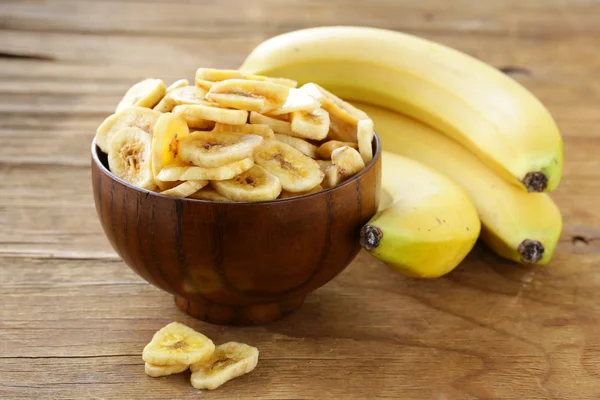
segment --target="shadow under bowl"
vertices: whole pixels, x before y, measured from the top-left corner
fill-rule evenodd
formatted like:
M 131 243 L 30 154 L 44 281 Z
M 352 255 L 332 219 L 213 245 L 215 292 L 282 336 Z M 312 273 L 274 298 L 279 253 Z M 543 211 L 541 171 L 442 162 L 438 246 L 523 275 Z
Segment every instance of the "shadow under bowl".
M 109 171 L 107 156 L 92 142 L 92 179 L 96 210 L 105 233 L 114 249 L 131 269 L 151 284 L 174 295 L 177 306 L 191 316 L 212 323 L 228 325 L 256 325 L 276 320 L 295 311 L 302 305 L 305 295 L 328 282 L 345 269 L 359 251 L 359 230 L 375 213 L 378 207 L 381 181 L 381 145 L 375 134 L 373 161 L 357 175 L 335 187 L 304 196 L 258 203 L 222 202 L 176 198 L 137 188 L 117 178 Z

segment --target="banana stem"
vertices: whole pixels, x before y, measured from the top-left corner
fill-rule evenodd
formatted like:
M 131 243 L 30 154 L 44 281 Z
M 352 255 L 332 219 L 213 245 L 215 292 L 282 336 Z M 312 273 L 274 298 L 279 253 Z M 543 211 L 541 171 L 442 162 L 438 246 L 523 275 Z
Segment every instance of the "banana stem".
M 522 182 L 525 186 L 529 192 L 543 192 L 546 190 L 548 182 L 548 177 L 542 172 L 528 172 L 524 178 L 523 178 Z
M 518 246 L 518 251 L 520 255 L 522 262 L 529 264 L 534 264 L 541 260 L 545 250 L 543 245 L 539 241 L 526 239 Z
M 383 233 L 381 229 L 375 226 L 371 225 L 366 225 L 361 228 L 360 233 L 360 243 L 362 247 L 368 251 L 370 251 L 378 247 L 382 238 L 383 238 Z

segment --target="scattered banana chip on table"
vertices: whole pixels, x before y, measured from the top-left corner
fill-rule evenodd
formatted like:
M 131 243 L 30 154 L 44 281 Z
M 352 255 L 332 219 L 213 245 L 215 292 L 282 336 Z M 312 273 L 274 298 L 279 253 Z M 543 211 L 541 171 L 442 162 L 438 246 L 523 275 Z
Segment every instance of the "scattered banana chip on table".
M 229 342 L 216 346 L 209 338 L 187 326 L 177 322 L 172 322 L 156 332 L 151 341 L 145 347 L 142 353 L 142 357 L 145 363 L 145 373 L 151 377 L 161 377 L 183 372 L 189 369 L 192 371 L 190 381 L 192 386 L 197 389 L 205 389 L 212 390 L 235 378 L 239 377 L 252 371 L 258 363 L 259 353 L 258 348 L 237 342 Z
M 145 362 L 157 366 L 174 366 L 189 365 L 202 362 L 207 362 L 211 357 L 216 347 L 209 338 L 182 324 L 177 322 L 172 322 L 155 333 L 151 341 L 147 344 L 143 350 L 142 357 Z
M 108 167 L 116 177 L 136 187 L 174 197 L 216 202 L 254 202 L 293 198 L 336 186 L 360 172 L 373 158 L 373 123 L 367 114 L 318 85 L 309 82 L 298 88 L 298 82 L 289 79 L 246 74 L 233 70 L 198 68 L 192 86 L 187 79 L 177 80 L 167 87 L 161 79 L 145 79 L 133 85 L 120 100 L 115 113 L 107 117 L 97 129 L 96 142 L 101 151 L 108 154 Z M 149 362 L 147 368 L 150 374 L 161 376 L 177 369 L 160 362 Z
M 191 365 L 190 370 L 192 371 L 191 378 L 191 383 L 194 388 L 199 389 L 207 389 L 212 390 L 217 388 L 230 380 L 248 373 L 254 370 L 258 362 L 259 352 L 257 348 L 245 344 L 234 342 L 229 342 L 216 347 L 212 357 L 207 363 L 199 363 Z

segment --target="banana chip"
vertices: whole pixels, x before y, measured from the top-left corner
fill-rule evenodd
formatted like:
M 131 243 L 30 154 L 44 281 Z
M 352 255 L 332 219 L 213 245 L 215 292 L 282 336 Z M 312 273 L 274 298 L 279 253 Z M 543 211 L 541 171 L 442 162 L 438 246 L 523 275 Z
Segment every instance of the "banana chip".
M 129 89 L 119 103 L 116 109 L 116 113 L 126 108 L 133 107 L 143 107 L 152 108 L 162 99 L 166 92 L 166 88 L 164 82 L 159 79 L 145 79 L 145 80 L 138 82 Z
M 374 136 L 373 123 L 374 122 L 370 119 L 359 120 L 357 128 L 358 149 L 361 156 L 365 164 L 367 164 L 373 159 L 372 143 Z
M 188 124 L 191 127 L 201 127 L 205 125 L 205 121 L 211 121 L 234 125 L 245 124 L 248 118 L 248 112 L 243 110 L 236 110 L 221 108 L 217 106 L 210 105 L 190 104 L 188 105 L 179 105 L 174 108 L 172 112 L 177 115 L 181 116 Z
M 292 132 L 292 136 L 296 136 L 308 139 L 319 140 L 325 139 L 327 137 L 330 127 L 330 118 L 328 112 L 321 108 L 311 111 L 297 111 L 291 113 L 291 123 L 290 127 Z
M 282 107 L 285 103 L 288 97 L 290 91 L 289 87 L 266 81 L 257 81 L 238 79 L 227 79 L 213 84 L 205 98 L 209 100 L 217 103 L 223 106 L 243 110 L 254 111 L 263 113 L 270 112 Z
M 329 168 L 332 164 L 333 163 L 329 160 L 315 160 L 318 164 L 321 170 L 325 173 L 328 167 Z
M 175 106 L 182 105 L 190 105 L 188 104 L 205 105 L 217 107 L 219 106 L 215 104 L 212 104 L 205 99 L 207 92 L 206 90 L 192 86 L 186 85 L 172 88 L 171 90 L 167 90 L 165 97 L 154 107 L 154 110 L 164 113 L 172 111 Z M 182 83 L 186 82 L 188 81 L 184 79 Z
M 207 337 L 180 323 L 176 322 L 172 322 L 156 332 L 151 341 L 145 346 L 142 356 L 143 360 L 147 363 L 163 366 L 173 366 L 190 365 L 196 363 L 205 362 L 211 358 L 215 349 L 213 342 Z
M 251 124 L 263 124 L 268 126 L 276 133 L 278 133 L 293 136 L 295 135 L 291 128 L 290 122 L 279 119 L 274 118 L 255 112 L 251 112 L 249 120 Z
M 150 190 L 154 190 L 156 186 L 151 167 L 151 153 L 152 141 L 150 135 L 141 129 L 136 127 L 128 127 L 120 130 L 115 134 L 110 142 L 108 156 L 108 162 L 110 170 L 114 175 L 128 183 L 141 188 Z
M 331 139 L 350 142 L 357 142 L 357 128 L 359 120 L 369 119 L 367 114 L 336 96 L 320 86 L 313 83 L 308 83 L 299 88 L 312 96 L 320 102 L 322 108 L 326 110 L 329 114 L 330 120 L 330 129 L 329 136 Z
M 277 177 L 269 173 L 259 165 L 254 165 L 253 167 L 239 175 L 229 180 L 213 181 L 212 186 L 219 194 L 235 201 L 245 201 L 250 202 L 274 200 L 278 197 L 282 189 L 281 185 Z
M 274 132 L 268 125 L 264 124 L 254 124 L 232 125 L 228 124 L 216 123 L 213 132 L 228 132 L 248 134 L 258 135 L 264 138 L 274 138 Z
M 104 153 L 108 153 L 108 149 L 109 143 L 113 135 L 122 128 L 131 127 L 137 127 L 151 134 L 157 121 L 161 114 L 153 110 L 142 107 L 126 108 L 106 118 L 98 128 L 96 134 L 96 143 Z
M 328 181 L 327 186 L 329 187 L 334 186 L 343 181 L 356 174 L 365 168 L 365 163 L 357 150 L 347 146 L 345 146 L 332 151 L 332 166 L 326 170 L 326 178 Z
M 274 134 L 275 138 L 279 141 L 287 144 L 295 148 L 300 151 L 304 154 L 314 159 L 317 158 L 317 147 L 314 145 L 302 139 L 286 135 L 280 134 Z
M 204 200 L 218 202 L 231 202 L 232 200 L 220 194 L 211 187 L 206 187 L 189 196 L 189 198 L 201 200 Z
M 272 78 L 258 75 L 244 74 L 237 70 L 225 70 L 209 68 L 199 68 L 196 73 L 195 80 L 196 86 L 209 90 L 215 82 L 231 79 L 239 79 L 263 81 L 267 81 L 293 88 L 297 88 L 297 82 L 290 79 L 282 78 Z
M 184 198 L 189 196 L 195 193 L 210 183 L 206 180 L 189 180 L 169 189 L 166 190 L 160 193 L 162 194 L 174 197 Z
M 210 168 L 185 165 L 171 165 L 163 168 L 158 175 L 158 179 L 165 181 L 207 180 L 226 180 L 234 177 L 251 168 L 254 164 L 253 158 L 247 158 L 242 160 L 233 162 L 219 167 Z
M 200 167 L 207 167 L 211 168 L 218 167 L 247 158 L 251 158 L 255 149 L 264 141 L 263 137 L 257 135 L 227 132 L 205 132 L 199 131 L 190 135 L 180 142 L 179 151 L 181 159 L 185 161 Z
M 317 185 L 317 186 L 310 190 L 305 192 L 301 192 L 293 193 L 295 192 L 282 191 L 278 199 L 282 199 L 296 197 L 308 194 L 316 193 L 324 189 L 321 185 Z
M 283 189 L 290 192 L 303 192 L 311 189 L 320 184 L 324 176 L 318 164 L 312 159 L 290 145 L 283 143 L 273 139 L 268 139 L 255 150 L 254 159 L 257 164 L 263 167 L 270 173 L 276 176 L 279 180 Z
M 230 380 L 248 373 L 254 370 L 258 362 L 259 353 L 257 348 L 240 343 L 233 342 L 229 342 L 216 347 L 213 355 L 209 362 L 204 364 L 200 363 L 191 365 L 191 383 L 194 388 L 199 389 L 207 389 L 212 390 L 217 388 Z
M 165 190 L 173 188 L 173 183 L 169 182 L 165 182 L 159 179 L 158 175 L 164 167 L 174 163 L 177 159 L 179 151 L 179 147 L 180 141 L 189 136 L 189 128 L 184 120 L 175 115 L 168 113 L 160 116 L 154 128 L 152 144 L 152 170 L 155 182 L 161 190 Z
M 189 81 L 186 79 L 181 79 L 174 82 L 169 86 L 167 87 L 166 91 L 167 93 L 170 92 L 175 89 L 183 87 L 189 86 Z
M 146 362 L 145 365 L 145 372 L 148 376 L 153 377 L 159 377 L 166 376 L 179 373 L 186 371 L 190 366 L 185 364 L 181 365 L 157 365 Z
M 339 148 L 346 146 L 358 150 L 358 146 L 357 143 L 349 142 L 343 142 L 335 140 L 331 140 L 324 143 L 318 148 L 317 153 L 322 159 L 331 159 L 331 155 L 333 151 Z
M 273 115 L 278 115 L 287 114 L 293 112 L 304 111 L 309 113 L 314 111 L 320 108 L 320 103 L 316 99 L 305 92 L 298 89 L 290 89 L 289 94 L 284 104 L 279 108 L 269 113 Z

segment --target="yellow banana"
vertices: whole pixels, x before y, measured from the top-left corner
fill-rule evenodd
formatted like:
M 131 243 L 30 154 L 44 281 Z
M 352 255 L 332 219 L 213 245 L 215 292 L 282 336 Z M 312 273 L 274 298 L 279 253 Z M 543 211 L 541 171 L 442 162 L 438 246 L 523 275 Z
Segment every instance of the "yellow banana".
M 504 181 L 482 163 L 475 155 L 459 144 L 427 126 L 397 113 L 376 107 L 355 103 L 373 119 L 384 149 L 413 159 L 445 173 L 465 190 L 475 205 L 483 226 L 481 236 L 484 242 L 500 256 L 519 262 L 545 264 L 551 259 L 562 229 L 562 219 L 559 210 L 547 194 L 539 193 L 528 193 Z
M 409 276 L 427 278 L 439 277 L 449 272 L 459 264 L 474 246 L 480 231 L 480 223 L 474 206 L 464 191 L 448 178 L 432 169 L 413 160 L 384 151 L 382 155 L 383 168 L 382 183 L 382 199 L 379 212 L 361 229 L 360 236 L 361 245 L 372 254 L 385 262 L 391 267 Z
M 343 98 L 389 108 L 428 124 L 461 143 L 505 179 L 532 192 L 551 191 L 557 187 L 562 173 L 563 161 L 562 141 L 557 126 L 546 108 L 529 92 L 515 81 L 488 65 L 463 53 L 423 39 L 393 31 L 362 27 L 323 27 L 290 32 L 265 41 L 252 51 L 240 68 L 243 73 L 260 74 L 290 78 L 303 82 L 316 82 Z

